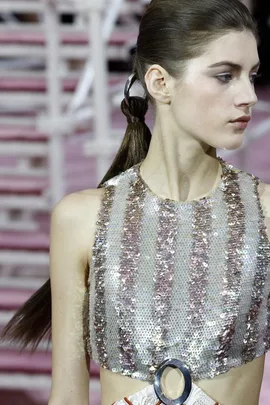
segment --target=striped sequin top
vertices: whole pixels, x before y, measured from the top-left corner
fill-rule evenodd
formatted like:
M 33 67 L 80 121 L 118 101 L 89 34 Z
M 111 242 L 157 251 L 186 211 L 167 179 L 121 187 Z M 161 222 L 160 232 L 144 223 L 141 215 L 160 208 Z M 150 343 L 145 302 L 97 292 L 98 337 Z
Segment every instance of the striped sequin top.
M 91 358 L 103 367 L 117 373 L 151 382 L 155 372 L 161 362 L 168 358 L 176 358 L 184 362 L 191 372 L 193 380 L 211 378 L 252 360 L 268 351 L 270 347 L 270 245 L 267 235 L 263 212 L 258 192 L 259 178 L 239 170 L 219 158 L 223 172 L 219 185 L 209 196 L 196 200 L 185 202 L 163 199 L 152 192 L 140 175 L 140 163 L 104 183 L 104 194 L 98 217 L 90 267 L 87 296 L 89 306 L 87 314 L 86 346 Z

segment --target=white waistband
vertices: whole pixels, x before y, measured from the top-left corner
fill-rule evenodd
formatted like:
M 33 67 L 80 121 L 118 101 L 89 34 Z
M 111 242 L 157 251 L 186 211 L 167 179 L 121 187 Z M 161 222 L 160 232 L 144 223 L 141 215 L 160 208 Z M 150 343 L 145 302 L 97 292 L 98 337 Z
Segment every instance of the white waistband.
M 145 388 L 126 398 L 121 399 L 121 400 L 114 403 L 113 405 L 157 405 L 161 403 L 155 393 L 153 385 L 150 385 Z M 189 396 L 183 405 L 221 405 L 212 399 L 205 393 L 196 385 L 192 382 L 192 388 Z

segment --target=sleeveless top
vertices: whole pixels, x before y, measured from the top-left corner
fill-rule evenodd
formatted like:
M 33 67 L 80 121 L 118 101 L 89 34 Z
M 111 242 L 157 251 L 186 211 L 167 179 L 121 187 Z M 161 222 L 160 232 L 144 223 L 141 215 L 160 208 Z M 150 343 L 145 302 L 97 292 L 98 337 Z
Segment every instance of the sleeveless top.
M 152 383 L 159 364 L 169 358 L 178 358 L 189 368 L 193 380 L 212 378 L 250 361 L 268 351 L 270 347 L 270 245 L 267 235 L 263 212 L 258 192 L 259 179 L 230 165 L 219 157 L 223 172 L 220 184 L 206 197 L 184 203 L 162 198 L 152 192 L 140 175 L 140 163 L 102 184 L 105 189 L 97 222 L 88 281 L 87 298 L 89 307 L 84 312 L 84 328 L 86 347 L 92 359 L 105 369 Z

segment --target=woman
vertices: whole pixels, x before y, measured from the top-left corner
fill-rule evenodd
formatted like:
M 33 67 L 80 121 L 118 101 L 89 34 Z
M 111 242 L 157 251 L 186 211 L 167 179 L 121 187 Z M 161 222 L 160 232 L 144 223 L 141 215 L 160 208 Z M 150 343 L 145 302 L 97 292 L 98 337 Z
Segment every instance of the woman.
M 24 344 L 31 342 L 36 345 L 39 338 L 50 329 L 50 301 L 52 297 L 52 333 L 53 355 L 52 386 L 49 405 L 88 405 L 89 363 L 90 356 L 101 365 L 102 405 L 117 403 L 148 404 L 167 403 L 245 405 L 257 405 L 263 373 L 265 353 L 269 350 L 270 228 L 266 218 L 270 211 L 270 188 L 255 177 L 230 166 L 216 155 L 216 148 L 234 150 L 243 144 L 246 124 L 257 99 L 253 86 L 259 67 L 256 24 L 246 7 L 237 0 L 153 0 L 149 6 L 141 22 L 134 63 L 134 75 L 127 83 L 121 108 L 128 120 L 128 127 L 120 150 L 98 189 L 86 190 L 66 196 L 53 210 L 51 221 L 50 280 L 19 312 L 7 327 L 6 336 L 18 339 Z M 149 101 L 155 106 L 155 123 L 152 136 L 144 121 Z M 129 91 L 135 79 L 140 80 L 147 98 L 131 97 Z M 167 359 L 176 359 L 171 368 L 163 366 Z M 181 397 L 173 403 L 169 398 Z

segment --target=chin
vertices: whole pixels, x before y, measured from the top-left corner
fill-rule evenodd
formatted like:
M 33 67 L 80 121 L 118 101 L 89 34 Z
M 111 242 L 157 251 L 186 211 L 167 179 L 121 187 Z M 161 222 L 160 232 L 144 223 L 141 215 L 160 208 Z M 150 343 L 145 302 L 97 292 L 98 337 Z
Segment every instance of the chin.
M 225 144 L 224 143 L 221 147 L 221 149 L 229 150 L 234 151 L 232 150 L 236 150 L 242 147 L 243 143 L 243 141 L 238 141 L 236 142 L 229 142 Z
M 220 142 L 220 145 L 217 146 L 217 148 L 228 150 L 236 150 L 242 147 L 242 146 L 244 142 L 244 136 L 245 132 L 244 131 L 241 133 L 230 135 L 227 134 L 223 136 L 225 137 L 220 139 L 224 142 Z

